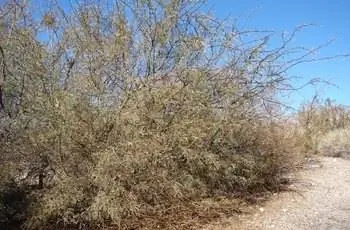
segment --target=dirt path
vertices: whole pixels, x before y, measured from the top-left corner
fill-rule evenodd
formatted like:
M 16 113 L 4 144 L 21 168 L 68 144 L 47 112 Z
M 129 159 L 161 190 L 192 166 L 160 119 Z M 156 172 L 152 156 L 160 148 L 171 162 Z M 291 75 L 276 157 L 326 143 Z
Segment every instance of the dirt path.
M 303 230 L 350 230 L 350 161 L 338 158 L 321 157 L 319 163 L 314 163 L 310 165 L 309 169 L 301 171 L 296 175 L 299 180 L 294 186 L 300 193 L 290 192 L 275 196 L 277 198 L 265 203 L 263 207 L 255 207 L 253 213 L 235 218 L 228 221 L 224 224 L 209 227 L 207 230 L 242 230 Z

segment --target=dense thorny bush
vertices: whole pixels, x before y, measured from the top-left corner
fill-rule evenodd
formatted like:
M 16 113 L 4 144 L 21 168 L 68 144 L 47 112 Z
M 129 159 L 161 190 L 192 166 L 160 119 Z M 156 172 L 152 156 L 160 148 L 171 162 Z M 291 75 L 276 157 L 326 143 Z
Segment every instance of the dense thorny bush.
M 55 185 L 46 191 L 35 211 L 30 223 L 42 224 L 53 219 L 73 223 L 84 223 L 89 222 L 106 223 L 110 221 L 126 226 L 129 219 L 136 220 L 144 215 L 156 215 L 170 206 L 211 197 L 227 196 L 232 197 L 246 197 L 250 195 L 280 189 L 283 182 L 282 173 L 287 170 L 288 138 L 283 136 L 283 127 L 253 117 L 249 117 L 234 110 L 224 116 L 209 104 L 210 95 L 191 84 L 185 87 L 174 84 L 150 90 L 146 88 L 132 93 L 121 110 L 99 114 L 101 128 L 109 123 L 113 125 L 104 139 L 109 144 L 102 148 L 89 149 L 88 155 L 79 155 L 76 162 L 69 157 L 70 169 L 75 168 L 72 172 L 57 172 Z M 65 128 L 64 135 L 68 135 L 78 126 L 81 132 L 89 132 L 88 129 L 80 127 L 78 123 L 72 123 Z M 90 145 L 101 146 L 101 141 L 95 134 L 89 140 Z M 85 136 L 73 134 L 72 139 L 84 140 Z M 74 150 L 66 151 L 71 155 L 77 154 Z M 111 115 L 109 122 L 102 122 Z M 95 132 L 99 132 L 95 125 Z
M 220 197 L 248 199 L 268 191 L 279 190 L 284 184 L 283 176 L 295 146 L 293 138 L 277 120 L 280 110 L 277 94 L 280 88 L 291 89 L 286 71 L 309 55 L 301 48 L 300 57 L 287 61 L 290 43 L 298 28 L 290 36 L 284 35 L 280 46 L 272 50 L 268 43 L 270 35 L 241 31 L 201 11 L 202 1 L 179 1 L 127 0 L 114 3 L 101 1 L 72 4 L 70 10 L 55 4 L 42 15 L 26 1 L 11 1 L 7 4 L 1 4 L 0 19 L 0 125 L 1 179 L 2 187 L 6 188 L 6 181 L 15 181 L 16 185 L 26 189 L 26 196 L 30 197 L 23 227 L 35 229 L 56 227 L 89 228 L 112 224 L 125 230 L 149 218 L 160 218 L 173 207 L 188 207 L 202 200 Z

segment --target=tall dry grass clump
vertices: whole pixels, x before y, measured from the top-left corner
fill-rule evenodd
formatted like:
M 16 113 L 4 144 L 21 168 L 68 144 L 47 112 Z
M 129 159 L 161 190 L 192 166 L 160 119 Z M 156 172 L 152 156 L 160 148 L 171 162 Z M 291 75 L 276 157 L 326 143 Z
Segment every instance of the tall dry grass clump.
M 350 159 L 350 130 L 348 126 L 347 128 L 341 129 L 337 129 L 329 132 L 320 138 L 318 146 L 318 152 L 323 155 L 329 156 L 340 157 L 348 159 Z
M 300 126 L 302 134 L 302 139 L 306 150 L 316 153 L 323 153 L 327 152 L 327 149 L 336 148 L 343 146 L 345 147 L 347 142 L 346 131 L 350 125 L 350 113 L 349 108 L 337 104 L 329 99 L 322 101 L 315 96 L 312 101 L 302 106 L 297 116 Z

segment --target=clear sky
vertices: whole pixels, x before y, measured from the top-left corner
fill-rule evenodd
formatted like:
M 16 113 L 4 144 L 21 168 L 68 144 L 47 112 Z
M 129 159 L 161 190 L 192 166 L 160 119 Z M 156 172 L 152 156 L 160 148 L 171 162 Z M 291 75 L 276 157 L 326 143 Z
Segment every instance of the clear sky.
M 242 27 L 248 29 L 270 29 L 282 32 L 285 31 L 290 31 L 298 25 L 307 24 L 314 24 L 316 25 L 307 29 L 296 37 L 293 45 L 304 45 L 311 48 L 327 42 L 332 39 L 336 39 L 333 43 L 319 52 L 319 56 L 332 56 L 344 53 L 350 53 L 350 0 L 248 0 L 209 0 L 208 6 L 214 14 L 222 18 L 226 17 L 230 15 L 238 20 L 238 24 Z M 299 75 L 306 79 L 319 78 L 333 82 L 338 87 L 322 85 L 315 87 L 309 87 L 294 94 L 290 97 L 289 102 L 296 106 L 300 103 L 312 97 L 316 90 L 324 97 L 329 97 L 342 104 L 350 105 L 350 58 L 343 58 L 330 61 L 325 61 L 314 63 L 303 64 L 294 68 L 290 72 L 291 75 Z
M 213 14 L 220 18 L 225 18 L 229 16 L 236 18 L 240 29 L 274 30 L 277 32 L 290 32 L 296 27 L 303 24 L 313 24 L 316 26 L 310 27 L 298 35 L 293 42 L 292 46 L 304 46 L 312 48 L 325 43 L 330 40 L 335 39 L 332 44 L 326 47 L 319 52 L 319 57 L 326 56 L 332 56 L 346 53 L 350 54 L 350 0 L 243 0 L 208 0 L 207 8 L 211 10 Z M 290 70 L 289 74 L 303 77 L 303 80 L 295 83 L 300 85 L 313 78 L 319 78 L 333 82 L 336 86 L 330 86 L 325 84 L 321 84 L 316 87 L 309 87 L 292 94 L 286 102 L 291 104 L 295 108 L 301 103 L 311 98 L 317 90 L 322 97 L 334 99 L 339 103 L 350 106 L 350 57 L 313 63 L 302 64 Z M 57 0 L 61 4 L 66 5 L 69 0 Z M 33 3 L 37 2 L 45 3 L 46 0 L 32 0 Z

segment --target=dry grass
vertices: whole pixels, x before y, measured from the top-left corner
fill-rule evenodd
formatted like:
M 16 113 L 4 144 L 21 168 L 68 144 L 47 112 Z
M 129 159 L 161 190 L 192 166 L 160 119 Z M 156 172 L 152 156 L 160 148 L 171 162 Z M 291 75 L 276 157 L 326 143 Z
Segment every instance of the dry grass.
M 332 143 L 335 145 L 344 145 L 346 141 L 346 132 L 344 132 L 350 124 L 350 113 L 348 108 L 341 105 L 336 104 L 328 99 L 323 102 L 314 97 L 313 101 L 307 104 L 302 107 L 298 114 L 298 118 L 301 131 L 301 135 L 300 135 L 305 151 L 310 151 L 316 153 L 319 151 L 323 152 L 325 148 L 329 148 Z M 340 138 L 337 141 L 336 138 Z
M 340 157 L 349 158 L 350 154 L 350 132 L 349 128 L 346 128 L 342 129 L 337 129 L 333 131 L 330 131 L 320 138 L 318 146 L 318 152 L 323 155 L 329 156 Z

